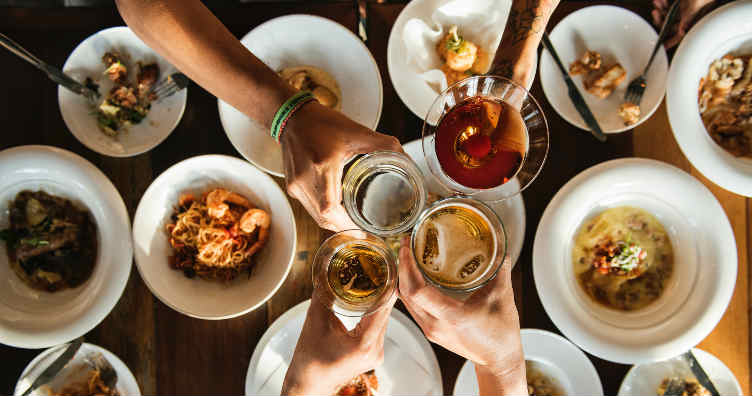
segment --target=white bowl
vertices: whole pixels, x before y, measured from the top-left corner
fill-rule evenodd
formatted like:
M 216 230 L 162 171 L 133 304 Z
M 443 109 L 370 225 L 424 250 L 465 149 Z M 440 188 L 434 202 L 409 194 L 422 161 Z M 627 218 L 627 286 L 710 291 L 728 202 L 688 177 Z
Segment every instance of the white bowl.
M 648 22 L 638 15 L 621 7 L 605 5 L 582 8 L 570 14 L 559 22 L 551 31 L 550 38 L 556 51 L 566 68 L 587 50 L 593 50 L 602 54 L 603 64 L 608 65 L 616 61 L 622 65 L 627 74 L 625 79 L 607 99 L 600 99 L 585 91 L 582 76 L 572 76 L 573 81 L 602 129 L 606 133 L 617 133 L 632 129 L 639 125 L 652 115 L 661 102 L 664 95 L 668 63 L 664 47 L 660 47 L 646 77 L 647 87 L 641 101 L 641 116 L 637 123 L 626 127 L 618 112 L 629 83 L 641 73 L 647 64 L 658 35 Z M 548 51 L 542 51 L 539 70 L 543 89 L 548 101 L 559 115 L 569 123 L 583 130 L 589 130 L 568 95 L 568 90 L 561 72 Z
M 553 379 L 560 385 L 565 395 L 603 395 L 603 388 L 597 371 L 587 356 L 579 349 L 569 341 L 561 336 L 544 330 L 534 329 L 521 329 L 521 341 L 526 361 L 533 361 L 544 374 Z M 461 369 L 452 392 L 454 396 L 469 395 L 479 395 L 479 390 L 473 362 L 467 360 Z
M 723 315 L 734 291 L 737 273 L 737 252 L 733 233 L 725 213 L 713 195 L 698 181 L 683 171 L 661 162 L 644 159 L 620 159 L 606 162 L 586 170 L 562 187 L 547 207 L 538 226 L 533 250 L 533 272 L 538 294 L 547 313 L 562 333 L 585 351 L 607 360 L 625 364 L 652 362 L 679 355 L 697 344 L 711 332 Z M 624 205 L 643 208 L 658 218 L 668 232 L 675 256 L 675 269 L 667 288 L 659 299 L 645 308 L 632 312 L 621 312 L 603 307 L 587 297 L 575 280 L 571 254 L 574 235 L 583 222 L 608 208 Z
M 99 346 L 87 343 L 83 343 L 80 348 L 69 362 L 67 366 L 81 364 L 85 363 L 86 356 L 93 353 L 101 353 L 117 373 L 118 379 L 116 385 L 116 389 L 120 395 L 140 396 L 141 394 L 137 381 L 126 365 L 115 355 L 109 351 Z M 22 394 L 41 373 L 57 359 L 64 351 L 69 344 L 65 344 L 50 348 L 42 352 L 29 363 L 23 371 L 15 387 L 14 394 L 18 396 Z M 47 396 L 47 393 L 43 392 L 39 388 L 30 394 Z
M 509 199 L 490 202 L 484 202 L 501 218 L 507 237 L 507 254 L 510 256 L 513 266 L 517 263 L 523 244 L 525 237 L 526 217 L 524 201 L 521 194 L 517 194 Z M 429 170 L 424 157 L 422 146 L 421 139 L 417 139 L 404 144 L 403 149 L 411 158 L 419 168 L 424 176 L 424 182 L 428 191 L 441 197 L 446 197 L 454 194 L 450 191 L 441 185 Z M 517 179 L 513 179 L 510 183 L 517 183 Z
M 284 68 L 307 65 L 317 67 L 331 74 L 337 82 L 342 93 L 341 113 L 370 129 L 376 129 L 381 115 L 383 94 L 381 77 L 376 63 L 368 49 L 356 35 L 338 23 L 325 18 L 311 15 L 289 15 L 270 20 L 253 29 L 240 40 L 242 44 L 274 71 L 279 71 Z M 221 123 L 231 142 L 241 155 L 258 167 L 275 176 L 284 177 L 282 153 L 280 146 L 270 135 L 269 128 L 248 117 L 227 103 L 218 99 L 218 106 Z
M 390 395 L 433 395 L 442 393 L 442 378 L 438 362 L 432 348 L 419 328 L 405 314 L 393 308 L 386 330 L 384 348 L 384 363 L 374 370 L 380 384 L 377 394 Z M 293 355 L 311 300 L 307 300 L 291 308 L 274 321 L 257 344 L 250 361 L 245 382 L 245 395 L 279 395 L 284 377 Z
M 118 301 L 127 283 L 131 268 L 132 256 L 129 218 L 121 196 L 104 174 L 88 161 L 71 152 L 47 146 L 22 146 L 0 151 L 0 230 L 9 227 L 8 211 L 9 205 L 19 191 L 28 189 L 33 191 L 40 190 L 65 198 L 89 210 L 97 227 L 98 237 L 98 249 L 95 267 L 89 279 L 79 287 L 51 293 L 33 289 L 20 280 L 9 265 L 5 242 L 0 244 L 0 343 L 23 348 L 43 348 L 69 341 L 88 332 L 106 317 Z
M 630 396 L 651 395 L 655 394 L 658 387 L 665 378 L 672 376 L 686 376 L 692 378 L 692 374 L 684 361 L 678 358 L 673 358 L 668 360 L 652 363 L 634 366 L 628 371 L 619 388 L 618 396 Z M 721 395 L 743 395 L 743 391 L 734 375 L 726 365 L 713 355 L 697 348 L 693 348 L 692 352 Z
M 425 118 L 432 104 L 440 92 L 420 76 L 425 70 L 420 69 L 416 64 L 410 61 L 403 35 L 407 23 L 415 18 L 427 24 L 429 28 L 435 28 L 432 16 L 436 11 L 439 19 L 448 25 L 456 23 L 462 33 L 464 24 L 475 24 L 480 20 L 489 25 L 487 29 L 481 29 L 491 37 L 483 49 L 493 56 L 501 39 L 512 2 L 511 0 L 413 0 L 407 4 L 398 16 L 390 32 L 388 40 L 387 57 L 388 71 L 393 85 L 402 102 L 420 119 Z M 536 65 L 535 63 L 527 87 L 530 88 L 535 75 Z M 433 47 L 440 38 L 434 38 Z M 435 69 L 441 68 L 441 63 L 437 63 Z
M 667 112 L 674 135 L 681 149 L 690 162 L 706 177 L 723 188 L 738 194 L 750 197 L 752 192 L 751 181 L 751 160 L 747 158 L 736 158 L 713 141 L 706 130 L 699 113 L 698 102 L 698 88 L 700 81 L 708 72 L 708 67 L 713 61 L 732 51 L 739 51 L 750 54 L 752 25 L 751 20 L 751 1 L 741 0 L 720 8 L 709 14 L 696 24 L 681 42 L 674 57 L 667 81 Z
M 58 90 L 58 99 L 61 113 L 66 126 L 81 143 L 100 154 L 116 157 L 129 157 L 149 151 L 163 141 L 170 134 L 180 121 L 186 105 L 187 89 L 182 90 L 158 103 L 154 103 L 147 116 L 141 123 L 128 127 L 127 131 L 122 131 L 115 137 L 106 136 L 98 127 L 96 117 L 92 114 L 94 110 L 85 98 L 59 85 Z M 100 31 L 87 38 L 76 47 L 64 64 L 63 71 L 76 80 L 82 82 L 89 76 L 99 85 L 100 102 L 113 85 L 103 74 L 105 67 L 100 58 L 107 52 L 114 50 L 131 60 L 125 64 L 129 69 L 129 81 L 134 81 L 137 71 L 136 63 L 140 61 L 145 63 L 156 62 L 159 66 L 161 79 L 177 71 L 174 67 L 140 40 L 128 27 L 112 27 Z
M 268 300 L 281 286 L 291 268 L 297 241 L 296 224 L 287 196 L 273 179 L 250 164 L 238 158 L 219 155 L 206 155 L 187 159 L 171 167 L 157 177 L 144 194 L 137 209 L 133 224 L 133 237 L 137 267 L 144 281 L 154 295 L 171 308 L 186 315 L 202 319 L 227 319 L 252 311 Z M 242 275 L 228 283 L 197 278 L 189 279 L 182 272 L 169 268 L 168 257 L 173 253 L 165 229 L 182 193 L 190 192 L 197 196 L 216 187 L 221 187 L 246 197 L 254 205 L 268 212 L 272 218 L 268 243 L 254 256 L 255 266 L 250 277 Z

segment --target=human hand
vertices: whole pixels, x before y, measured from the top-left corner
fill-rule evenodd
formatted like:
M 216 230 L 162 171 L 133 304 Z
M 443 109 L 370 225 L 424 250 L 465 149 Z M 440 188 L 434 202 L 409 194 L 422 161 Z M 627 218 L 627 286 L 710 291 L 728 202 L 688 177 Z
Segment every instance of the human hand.
M 399 279 L 399 294 L 406 307 L 423 331 L 429 340 L 475 363 L 481 391 L 490 394 L 527 394 L 527 386 L 525 376 L 525 366 L 520 337 L 519 319 L 514 300 L 510 274 L 511 261 L 507 258 L 494 279 L 463 301 L 448 296 L 435 287 L 426 283 L 413 258 L 408 241 L 404 240 L 400 252 Z
M 282 395 L 306 394 L 311 395 L 333 395 L 338 387 L 357 375 L 375 368 L 383 361 L 384 339 L 388 320 L 396 298 L 392 298 L 389 303 L 375 312 L 362 318 L 356 327 L 349 332 L 333 312 L 326 308 L 314 292 L 294 354 L 283 383 Z
M 289 194 L 300 201 L 310 214 L 321 227 L 334 231 L 358 228 L 352 221 L 342 204 L 342 185 L 343 169 L 347 162 L 356 155 L 382 150 L 402 152 L 402 147 L 396 138 L 375 132 L 351 120 L 339 112 L 316 103 L 311 102 L 299 109 L 290 120 L 281 137 L 287 188 Z
M 666 48 L 671 48 L 677 45 L 699 17 L 708 12 L 713 6 L 715 0 L 673 0 L 680 1 L 677 18 L 673 25 L 668 28 L 670 29 L 664 44 Z M 656 27 L 662 27 L 672 1 L 668 0 L 653 0 L 652 18 Z

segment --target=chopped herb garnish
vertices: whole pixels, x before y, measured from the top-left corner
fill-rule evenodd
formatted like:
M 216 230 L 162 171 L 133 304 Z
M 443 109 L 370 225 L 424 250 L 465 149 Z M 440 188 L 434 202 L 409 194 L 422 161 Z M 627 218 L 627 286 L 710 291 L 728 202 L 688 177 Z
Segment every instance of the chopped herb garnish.
M 49 245 L 50 243 L 49 241 L 42 239 L 41 239 L 34 237 L 30 237 L 32 238 L 27 238 L 21 239 L 20 243 L 34 247 Z
M 447 42 L 446 46 L 448 50 L 454 51 L 458 54 L 464 45 L 464 39 L 457 32 L 457 26 L 454 26 L 448 31 L 451 36 Z

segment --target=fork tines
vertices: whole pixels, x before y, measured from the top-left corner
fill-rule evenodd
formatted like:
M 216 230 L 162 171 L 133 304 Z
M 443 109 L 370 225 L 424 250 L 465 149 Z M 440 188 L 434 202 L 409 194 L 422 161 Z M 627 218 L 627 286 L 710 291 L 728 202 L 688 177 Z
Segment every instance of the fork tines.
M 174 73 L 158 82 L 158 84 L 154 87 L 152 91 L 157 97 L 157 101 L 161 100 L 170 96 L 176 93 L 187 86 L 189 81 L 187 77 L 181 73 Z
M 641 76 L 632 81 L 629 85 L 624 97 L 625 101 L 632 103 L 636 105 L 640 105 L 640 102 L 644 93 L 646 86 L 646 80 Z

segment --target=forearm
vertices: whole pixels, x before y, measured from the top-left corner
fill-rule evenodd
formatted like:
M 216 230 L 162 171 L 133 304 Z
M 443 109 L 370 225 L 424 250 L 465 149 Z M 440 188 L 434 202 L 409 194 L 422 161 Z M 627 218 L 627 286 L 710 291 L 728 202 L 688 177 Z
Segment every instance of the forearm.
M 479 391 L 480 395 L 528 395 L 527 387 L 525 365 L 524 360 L 519 361 L 508 367 L 500 369 L 495 369 L 477 364 L 475 366 L 476 373 L 479 386 Z
M 509 78 L 522 86 L 526 86 L 530 73 L 534 73 L 533 67 L 536 59 L 538 46 L 552 13 L 558 4 L 560 0 L 513 0 L 505 29 L 494 59 L 490 72 L 494 74 Z
M 116 0 L 119 11 L 130 28 L 148 45 L 163 56 L 185 74 L 207 90 L 265 126 L 269 126 L 275 113 L 281 104 L 295 92 L 289 86 L 241 44 L 213 14 L 198 0 Z

